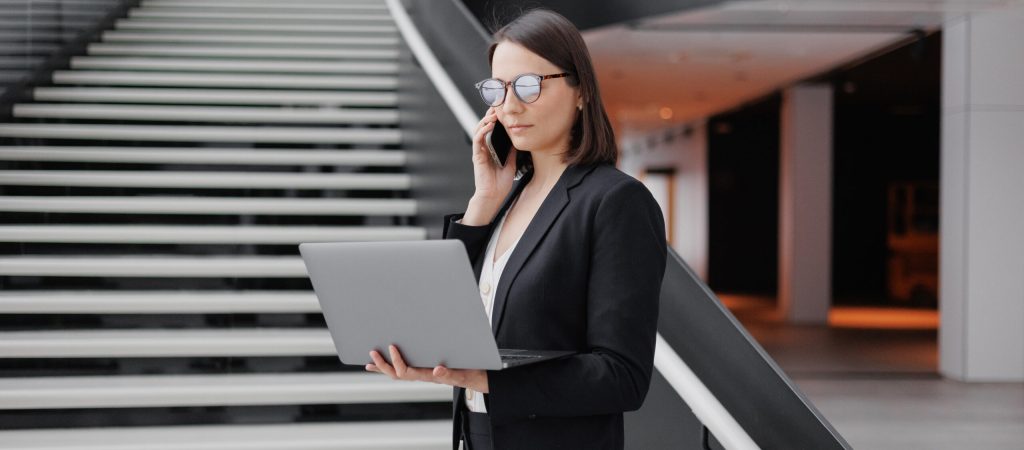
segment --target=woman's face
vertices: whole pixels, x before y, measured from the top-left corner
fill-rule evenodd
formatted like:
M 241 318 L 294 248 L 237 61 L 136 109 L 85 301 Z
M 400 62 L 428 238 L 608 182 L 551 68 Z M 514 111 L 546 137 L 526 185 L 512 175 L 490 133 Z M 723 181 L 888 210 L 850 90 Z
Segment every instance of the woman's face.
M 559 154 L 568 151 L 570 140 L 570 129 L 575 119 L 580 98 L 577 88 L 570 86 L 564 77 L 542 80 L 540 97 L 532 103 L 524 103 L 508 88 L 503 103 L 495 108 L 498 119 L 507 129 L 514 146 L 518 149 L 539 153 Z M 511 82 L 519 74 L 530 73 L 541 75 L 559 74 L 565 71 L 550 62 L 520 45 L 509 41 L 501 41 L 495 49 L 491 63 L 492 77 Z

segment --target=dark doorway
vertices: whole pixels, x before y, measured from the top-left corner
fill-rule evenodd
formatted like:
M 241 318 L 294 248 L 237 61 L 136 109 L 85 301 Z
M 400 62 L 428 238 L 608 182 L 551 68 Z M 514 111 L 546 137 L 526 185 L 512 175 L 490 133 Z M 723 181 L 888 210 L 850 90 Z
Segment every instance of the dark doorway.
M 835 305 L 868 305 L 935 306 L 937 280 L 938 186 L 939 181 L 941 34 L 937 33 L 836 74 L 833 79 L 835 91 L 833 242 L 833 296 Z
M 711 288 L 717 292 L 723 292 L 775 296 L 777 287 L 778 256 L 777 242 L 778 232 L 778 189 L 780 96 L 774 95 L 763 100 L 711 118 L 708 122 L 709 226 L 708 282 Z

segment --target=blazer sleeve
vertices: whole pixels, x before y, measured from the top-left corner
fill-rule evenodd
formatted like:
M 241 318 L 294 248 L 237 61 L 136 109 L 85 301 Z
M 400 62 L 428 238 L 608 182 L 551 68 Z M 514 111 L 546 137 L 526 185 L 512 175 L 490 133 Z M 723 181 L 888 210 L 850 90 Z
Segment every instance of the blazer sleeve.
M 481 252 L 485 249 L 489 239 L 490 227 L 489 225 L 474 226 L 461 224 L 455 221 L 462 219 L 464 213 L 444 215 L 444 223 L 442 235 L 442 239 L 460 239 L 466 247 L 468 256 L 471 262 L 476 261 Z
M 597 208 L 592 229 L 591 254 L 586 310 L 588 351 L 563 358 L 501 371 L 488 370 L 489 393 L 483 395 L 492 423 L 501 424 L 543 416 L 575 416 L 612 414 L 639 409 L 647 395 L 652 374 L 660 292 L 667 254 L 664 220 L 660 208 L 647 189 L 636 179 L 628 179 L 610 188 Z

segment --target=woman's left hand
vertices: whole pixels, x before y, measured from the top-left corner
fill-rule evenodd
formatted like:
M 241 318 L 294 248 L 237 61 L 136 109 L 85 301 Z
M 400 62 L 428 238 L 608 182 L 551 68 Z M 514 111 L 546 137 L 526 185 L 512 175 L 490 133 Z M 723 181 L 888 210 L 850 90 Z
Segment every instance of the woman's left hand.
M 426 381 L 468 388 L 478 392 L 489 393 L 486 370 L 473 369 L 450 369 L 442 365 L 438 365 L 432 369 L 411 367 L 407 366 L 398 349 L 395 345 L 390 345 L 389 350 L 394 366 L 390 365 L 375 349 L 369 353 L 374 362 L 365 366 L 365 370 L 382 373 L 396 380 L 417 381 Z

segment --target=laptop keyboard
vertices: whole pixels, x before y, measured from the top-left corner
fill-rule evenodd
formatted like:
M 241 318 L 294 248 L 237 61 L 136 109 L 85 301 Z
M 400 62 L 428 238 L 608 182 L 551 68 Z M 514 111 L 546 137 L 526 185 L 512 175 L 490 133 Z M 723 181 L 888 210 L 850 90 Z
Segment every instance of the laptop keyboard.
M 501 359 L 504 360 L 519 360 L 537 358 L 541 357 L 541 355 L 501 355 Z

